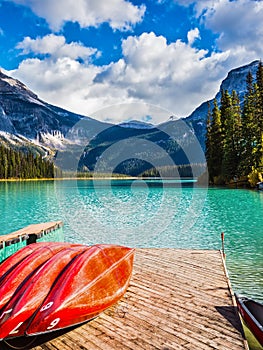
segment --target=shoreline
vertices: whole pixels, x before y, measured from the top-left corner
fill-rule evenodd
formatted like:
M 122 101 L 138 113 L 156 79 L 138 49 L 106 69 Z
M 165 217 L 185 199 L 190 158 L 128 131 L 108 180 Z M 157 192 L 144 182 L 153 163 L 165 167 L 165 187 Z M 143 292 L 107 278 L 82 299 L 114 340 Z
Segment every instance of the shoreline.
M 33 181 L 31 182 L 46 181 L 51 181 L 76 180 L 119 180 L 123 180 L 140 179 L 136 177 L 107 177 L 87 178 L 69 177 L 64 177 L 66 178 L 61 177 L 59 178 L 41 178 L 23 179 L 0 179 L 0 182 L 28 182 Z
M 237 189 L 256 190 L 256 188 L 250 187 L 244 184 L 231 183 L 224 185 L 217 185 L 205 184 L 201 182 L 194 178 L 170 178 L 146 177 L 118 176 L 114 177 L 108 176 L 102 176 L 100 177 L 86 177 L 88 178 L 82 177 L 64 177 L 46 178 L 18 179 L 20 178 L 0 179 L 0 183 L 21 183 L 30 182 L 63 181 L 98 181 L 109 180 L 113 181 L 122 180 L 134 180 L 151 181 L 162 180 L 180 182 L 178 181 L 187 182 L 191 182 L 195 183 L 198 187 L 216 188 Z
M 106 177 L 100 176 L 102 177 L 92 177 L 88 178 L 80 177 L 65 177 L 45 178 L 39 178 L 25 179 L 21 179 L 17 178 L 17 179 L 13 178 L 7 179 L 0 179 L 0 182 L 28 182 L 33 181 L 31 182 L 44 181 L 49 181 L 78 180 L 169 180 L 180 181 L 178 180 L 187 181 L 191 181 L 196 182 L 197 180 L 193 178 L 160 178 L 140 177 L 135 177 L 129 176 L 121 177 L 123 176 L 115 177 L 110 177 L 104 176 Z

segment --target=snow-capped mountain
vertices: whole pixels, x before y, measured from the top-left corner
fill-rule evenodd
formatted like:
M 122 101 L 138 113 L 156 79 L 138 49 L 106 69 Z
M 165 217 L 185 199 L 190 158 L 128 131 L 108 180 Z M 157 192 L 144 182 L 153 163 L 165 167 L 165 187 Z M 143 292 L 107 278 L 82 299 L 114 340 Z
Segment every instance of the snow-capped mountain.
M 206 122 L 208 107 L 208 103 L 204 102 L 187 118 L 175 120 L 167 115 L 167 122 L 157 126 L 148 123 L 132 120 L 116 125 L 101 122 L 97 120 L 70 112 L 46 103 L 40 99 L 21 82 L 6 75 L 0 71 L 0 142 L 13 147 L 32 147 L 45 154 L 53 154 L 58 150 L 62 155 L 67 154 L 65 164 L 74 153 L 75 160 L 71 168 L 78 166 L 87 169 L 93 170 L 104 152 L 112 146 L 115 152 L 114 156 L 119 155 L 122 160 L 121 151 L 127 146 L 127 157 L 131 161 L 125 160 L 125 169 L 129 169 L 132 164 L 134 170 L 133 175 L 147 168 L 147 163 L 153 163 L 158 166 L 166 166 L 171 159 L 175 164 L 199 163 L 204 162 L 204 155 L 194 143 L 197 137 L 203 149 L 205 144 Z M 236 90 L 242 102 L 246 88 L 246 78 L 249 71 L 255 76 L 259 61 L 254 61 L 248 65 L 231 70 L 223 81 L 216 96 L 219 103 L 220 99 L 220 91 L 224 89 L 229 91 Z M 109 153 L 104 163 L 105 171 L 107 171 L 107 163 L 113 155 Z M 113 147 L 117 142 L 121 142 L 120 147 Z M 147 150 L 145 145 L 152 145 L 151 150 Z M 118 165 L 118 171 L 122 171 L 122 167 Z M 135 158 L 139 159 L 136 164 Z M 132 148 L 133 153 L 129 152 Z
M 41 100 L 21 82 L 6 75 L 0 70 L 0 131 L 2 131 L 2 137 L 4 137 L 3 132 L 6 133 L 5 139 L 11 139 L 11 135 L 16 135 L 17 144 L 27 140 L 27 142 L 33 143 L 55 149 L 63 148 L 64 143 L 76 143 L 80 137 L 88 138 L 93 136 L 93 129 L 98 129 L 103 128 L 105 123 L 102 123 L 96 120 L 73 113 L 49 104 Z M 85 120 L 85 128 L 83 128 L 82 120 Z M 81 124 L 81 130 L 77 129 L 79 124 Z

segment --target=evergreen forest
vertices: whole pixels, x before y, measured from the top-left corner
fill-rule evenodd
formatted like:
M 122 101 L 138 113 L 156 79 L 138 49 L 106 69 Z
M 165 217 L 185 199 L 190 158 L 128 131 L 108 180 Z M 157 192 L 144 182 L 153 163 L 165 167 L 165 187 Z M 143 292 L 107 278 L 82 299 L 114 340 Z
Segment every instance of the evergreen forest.
M 54 164 L 50 161 L 46 160 L 45 161 L 41 155 L 35 155 L 31 152 L 24 152 L 5 147 L 4 145 L 0 145 L 0 179 L 8 179 L 12 178 L 19 179 L 42 178 L 53 178 L 55 169 L 54 168 Z
M 219 104 L 215 98 L 212 104 L 208 109 L 206 143 L 206 157 L 210 183 L 215 185 L 224 184 L 228 184 L 232 182 L 249 182 L 251 186 L 255 186 L 257 182 L 262 181 L 263 165 L 263 65 L 260 60 L 257 70 L 255 80 L 249 71 L 246 78 L 246 89 L 243 103 L 240 103 L 239 97 L 234 89 L 230 94 L 227 90 L 221 92 L 221 98 Z

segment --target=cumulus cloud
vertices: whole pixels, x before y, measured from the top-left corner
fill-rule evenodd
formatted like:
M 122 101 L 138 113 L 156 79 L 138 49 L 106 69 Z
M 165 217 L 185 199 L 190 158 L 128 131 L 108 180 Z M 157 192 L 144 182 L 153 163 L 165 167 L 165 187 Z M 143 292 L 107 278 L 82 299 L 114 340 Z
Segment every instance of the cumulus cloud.
M 33 39 L 29 37 L 24 38 L 24 40 L 17 44 L 17 48 L 22 50 L 22 54 L 27 54 L 32 52 L 36 54 L 48 54 L 55 58 L 64 57 L 68 57 L 74 59 L 80 58 L 85 59 L 89 58 L 90 56 L 95 54 L 95 53 L 99 54 L 96 49 L 83 46 L 81 43 L 72 42 L 68 45 L 64 36 L 60 35 L 61 36 L 51 34 L 42 38 L 38 37 L 37 39 Z
M 206 57 L 207 51 L 195 49 L 180 40 L 169 44 L 163 36 L 157 36 L 153 33 L 144 33 L 138 37 L 129 36 L 122 44 L 123 58 L 117 62 L 110 65 L 97 75 L 94 82 L 121 88 L 126 89 L 127 97 L 138 101 L 139 100 L 154 104 L 174 112 L 176 115 L 185 116 L 191 112 L 197 105 L 207 98 L 212 97 L 212 94 L 217 92 L 218 86 L 218 80 L 222 78 L 224 62 L 228 59 L 228 54 L 222 53 L 214 54 L 210 57 Z
M 128 36 L 122 43 L 122 54 L 119 60 L 103 66 L 97 66 L 92 63 L 92 56 L 100 54 L 95 49 L 87 47 L 80 43 L 66 43 L 64 36 L 51 34 L 41 38 L 33 39 L 27 36 L 18 46 L 24 54 L 32 52 L 43 55 L 42 59 L 38 58 L 24 59 L 16 70 L 10 73 L 25 83 L 44 100 L 48 102 L 78 113 L 92 116 L 96 112 L 103 109 L 104 113 L 96 113 L 99 119 L 119 122 L 124 118 L 116 113 L 109 117 L 107 107 L 114 111 L 113 105 L 133 103 L 135 107 L 133 119 L 149 118 L 142 109 L 138 108 L 139 102 L 157 106 L 169 111 L 176 116 L 187 116 L 202 102 L 215 96 L 222 80 L 230 69 L 249 62 L 262 56 L 263 50 L 260 44 L 263 32 L 262 25 L 262 12 L 263 2 L 246 0 L 235 1 L 225 0 L 202 0 L 195 2 L 188 0 L 175 0 L 185 5 L 194 4 L 196 17 L 206 28 L 219 35 L 217 42 L 217 51 L 211 53 L 206 50 L 195 48 L 193 44 L 195 40 L 201 38 L 200 32 L 197 27 L 188 31 L 186 43 L 179 39 L 169 43 L 163 35 L 157 36 L 154 32 L 146 33 L 136 36 Z M 79 0 L 80 7 L 85 2 L 86 6 L 99 6 L 106 9 L 108 2 L 97 1 L 97 5 L 91 1 Z M 21 3 L 42 7 L 39 0 L 14 0 Z M 46 0 L 45 4 L 46 8 L 58 6 L 58 2 Z M 164 121 L 164 116 L 160 114 L 155 116 L 152 121 L 158 123 Z M 69 10 L 69 4 L 73 5 L 72 0 L 65 0 L 65 7 Z M 62 26 L 62 18 L 69 18 L 61 15 L 57 25 Z M 129 3 L 122 0 L 122 5 L 127 7 Z M 74 11 L 70 11 L 70 17 L 74 17 Z M 98 13 L 102 20 L 102 9 Z
M 194 28 L 196 29 L 191 30 L 187 33 L 187 37 L 189 45 L 193 44 L 196 39 L 200 39 L 200 33 L 198 28 Z
M 31 89 L 38 93 L 41 98 L 56 105 L 63 106 L 68 109 L 86 115 L 92 115 L 97 111 L 107 106 L 123 103 L 148 103 L 169 111 L 177 116 L 185 116 L 191 113 L 195 107 L 206 99 L 212 98 L 218 89 L 218 83 L 223 77 L 225 73 L 224 65 L 228 58 L 228 53 L 218 53 L 207 57 L 207 51 L 195 49 L 190 45 L 179 40 L 168 44 L 166 38 L 150 32 L 137 36 L 129 36 L 122 44 L 122 58 L 105 66 L 98 67 L 91 63 L 81 64 L 72 55 L 67 57 L 63 56 L 63 39 L 52 37 L 53 43 L 47 51 L 44 41 L 28 39 L 23 42 L 23 47 L 33 49 L 40 52 L 49 52 L 51 56 L 44 59 L 27 59 L 22 62 L 17 70 L 13 71 L 12 75 L 27 83 Z M 153 118 L 154 123 L 162 122 L 164 117 L 159 115 Z M 116 115 L 110 120 L 117 122 L 120 116 Z M 137 120 L 143 118 L 138 110 Z
M 216 43 L 219 50 L 223 51 L 230 50 L 234 57 L 238 58 L 237 52 L 239 55 L 239 60 L 235 62 L 238 64 L 243 61 L 247 55 L 247 62 L 251 57 L 258 58 L 262 57 L 262 44 L 263 28 L 261 24 L 263 21 L 263 1 L 253 0 L 240 0 L 236 1 L 228 0 L 201 0 L 197 1 L 189 0 L 172 0 L 175 2 L 184 6 L 194 5 L 195 15 L 206 28 L 219 35 L 219 37 Z
M 30 7 L 34 13 L 43 18 L 45 18 L 51 29 L 55 31 L 59 31 L 67 21 L 74 22 L 78 22 L 81 27 L 98 26 L 104 22 L 108 22 L 110 26 L 114 29 L 126 30 L 131 28 L 134 25 L 142 20 L 146 9 L 145 5 L 137 6 L 126 0 L 113 0 L 109 1 L 87 0 L 65 0 L 61 1 L 47 0 L 9 0 L 15 3 Z
M 247 52 L 252 52 L 257 55 L 262 54 L 262 44 L 263 29 L 262 25 L 263 19 L 263 2 L 261 1 L 242 0 L 238 1 L 221 0 L 219 1 L 214 1 L 213 6 L 207 7 L 203 17 L 206 27 L 212 30 L 212 31 L 220 34 L 219 38 L 217 43 L 220 49 L 225 50 L 229 49 L 234 50 L 241 47 L 245 48 Z
M 36 58 L 24 60 L 17 69 L 8 73 L 21 80 L 29 86 L 29 88 L 36 92 L 41 99 L 58 106 L 63 107 L 69 110 L 77 112 L 87 115 L 91 111 L 97 108 L 99 100 L 91 98 L 87 100 L 86 96 L 91 88 L 93 80 L 100 70 L 99 68 L 90 64 L 86 66 L 75 60 L 65 57 L 54 60 L 49 58 L 42 60 Z

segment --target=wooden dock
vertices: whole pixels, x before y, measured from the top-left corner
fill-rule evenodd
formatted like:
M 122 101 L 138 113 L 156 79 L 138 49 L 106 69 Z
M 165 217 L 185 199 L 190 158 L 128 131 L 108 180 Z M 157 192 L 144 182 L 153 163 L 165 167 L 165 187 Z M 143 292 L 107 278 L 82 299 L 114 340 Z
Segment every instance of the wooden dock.
M 235 308 L 233 296 L 220 251 L 210 251 L 167 249 L 136 249 L 135 257 L 134 270 L 130 285 L 124 298 L 116 305 L 104 312 L 99 317 L 87 324 L 35 348 L 35 350 L 114 350 L 118 349 L 125 350 L 144 350 L 151 349 L 169 350 L 173 349 L 206 350 L 215 349 L 228 350 L 235 350 L 248 349 L 246 342 L 243 338 L 241 325 Z
M 64 238 L 62 229 L 63 225 L 63 221 L 53 221 L 55 222 L 50 222 L 35 224 L 33 224 L 11 233 L 3 235 L 0 235 L 0 262 L 4 260 L 8 257 L 16 252 L 16 251 L 29 244 L 42 241 L 51 241 L 56 240 L 62 241 Z
M 4 235 L 0 235 L 0 242 L 8 242 L 11 244 L 15 243 L 17 240 L 21 238 L 26 240 L 30 238 L 30 236 L 32 241 L 32 236 L 35 236 L 34 239 L 38 239 L 63 226 L 63 222 L 61 221 L 55 221 L 53 222 L 48 222 L 36 224 L 32 224 L 11 233 Z

